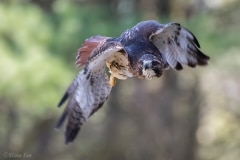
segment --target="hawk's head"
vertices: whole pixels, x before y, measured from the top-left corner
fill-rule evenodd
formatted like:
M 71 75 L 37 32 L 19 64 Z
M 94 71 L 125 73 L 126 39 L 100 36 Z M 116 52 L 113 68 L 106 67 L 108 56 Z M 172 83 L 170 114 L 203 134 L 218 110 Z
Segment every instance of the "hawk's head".
M 158 77 L 160 77 L 162 74 L 163 69 L 167 67 L 165 66 L 167 65 L 163 64 L 162 58 L 151 54 L 144 54 L 139 60 L 139 72 L 140 76 L 144 79 L 150 79 L 148 80 Z

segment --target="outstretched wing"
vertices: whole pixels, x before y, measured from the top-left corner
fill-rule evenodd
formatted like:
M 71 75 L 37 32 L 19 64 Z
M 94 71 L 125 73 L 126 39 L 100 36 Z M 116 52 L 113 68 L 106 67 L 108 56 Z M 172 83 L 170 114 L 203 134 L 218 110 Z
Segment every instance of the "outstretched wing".
M 68 122 L 66 130 L 65 137 L 66 143 L 72 142 L 74 140 L 82 125 L 88 118 L 102 106 L 107 99 L 111 90 L 111 87 L 109 83 L 109 79 L 105 71 L 106 61 L 114 55 L 119 53 L 119 51 L 123 49 L 122 45 L 118 42 L 106 42 L 101 44 L 96 47 L 98 48 L 93 49 L 91 54 L 83 70 L 81 70 L 64 95 L 58 106 L 60 106 L 68 99 L 68 103 L 65 109 L 56 126 L 57 129 L 61 127 L 67 116 L 68 118 Z
M 188 30 L 177 23 L 169 23 L 160 28 L 154 33 L 149 37 L 149 39 L 158 49 L 167 63 L 173 68 L 180 70 L 182 69 L 182 64 L 187 65 L 191 67 L 195 67 L 197 65 L 206 65 L 209 59 L 209 57 L 200 51 L 200 46 L 198 41 L 194 35 Z

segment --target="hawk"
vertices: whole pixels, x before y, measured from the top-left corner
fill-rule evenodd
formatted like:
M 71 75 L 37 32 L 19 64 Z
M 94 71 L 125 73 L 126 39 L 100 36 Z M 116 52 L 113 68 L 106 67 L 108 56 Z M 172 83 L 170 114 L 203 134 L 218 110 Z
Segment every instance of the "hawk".
M 176 70 L 182 70 L 184 65 L 192 67 L 199 65 L 205 65 L 208 63 L 209 57 L 200 50 L 200 44 L 192 32 L 177 23 L 160 24 L 159 22 L 152 20 L 148 20 L 139 23 L 124 32 L 118 38 L 99 36 L 94 36 L 86 39 L 81 48 L 78 49 L 78 53 L 76 59 L 76 63 L 78 67 L 84 67 L 80 71 L 67 90 L 58 105 L 59 108 L 68 98 L 68 102 L 65 109 L 56 126 L 57 130 L 61 127 L 66 118 L 68 117 L 68 122 L 66 127 L 65 138 L 66 143 L 72 142 L 76 137 L 83 123 L 100 108 L 101 108 L 109 96 L 111 89 L 115 84 L 115 78 L 123 80 L 127 79 L 129 77 L 137 77 L 137 78 L 150 80 L 161 76 L 163 71 L 171 67 Z

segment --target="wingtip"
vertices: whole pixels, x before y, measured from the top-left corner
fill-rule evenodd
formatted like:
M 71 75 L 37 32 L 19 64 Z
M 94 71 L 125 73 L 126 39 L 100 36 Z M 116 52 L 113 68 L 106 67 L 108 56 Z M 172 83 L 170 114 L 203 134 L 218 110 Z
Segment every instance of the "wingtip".
M 74 128 L 67 126 L 66 132 L 65 135 L 65 144 L 69 144 L 73 142 L 77 136 L 78 133 L 80 129 L 80 127 L 74 127 Z
M 198 53 L 198 60 L 197 58 L 198 62 L 198 65 L 203 65 L 201 66 L 206 65 L 207 65 L 209 60 L 210 60 L 210 57 L 205 54 L 199 50 L 198 49 L 197 55 Z
M 208 59 L 199 59 L 198 61 L 198 65 L 203 66 L 208 65 Z
M 68 145 L 73 143 L 73 139 L 65 138 L 65 144 Z
M 63 124 L 68 115 L 68 112 L 65 108 L 65 110 L 58 121 L 55 127 L 56 130 L 59 130 Z
M 57 128 L 55 125 L 54 130 L 58 132 L 60 131 L 60 128 Z
M 194 34 L 193 33 L 193 32 L 188 29 L 183 27 L 192 37 L 190 38 L 191 37 L 187 37 L 190 42 L 192 41 L 192 43 L 193 43 L 199 48 L 201 48 L 200 44 L 198 40 Z
M 196 37 L 195 38 L 195 34 L 194 36 L 192 32 L 193 38 L 193 40 L 197 47 L 200 48 L 201 48 L 200 44 Z
M 176 65 L 174 68 L 177 70 L 182 70 L 184 68 L 182 66 L 178 61 Z
M 66 100 L 67 100 L 69 96 L 68 92 L 67 91 L 63 96 L 59 103 L 58 103 L 57 107 L 61 107 Z

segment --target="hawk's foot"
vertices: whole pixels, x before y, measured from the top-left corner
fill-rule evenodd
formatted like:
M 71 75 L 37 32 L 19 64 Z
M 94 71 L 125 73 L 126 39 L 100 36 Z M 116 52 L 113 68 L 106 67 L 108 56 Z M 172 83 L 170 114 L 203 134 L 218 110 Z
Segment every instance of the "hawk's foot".
M 114 78 L 111 74 L 110 76 L 110 81 L 109 81 L 112 88 L 116 83 L 116 81 L 115 76 Z

